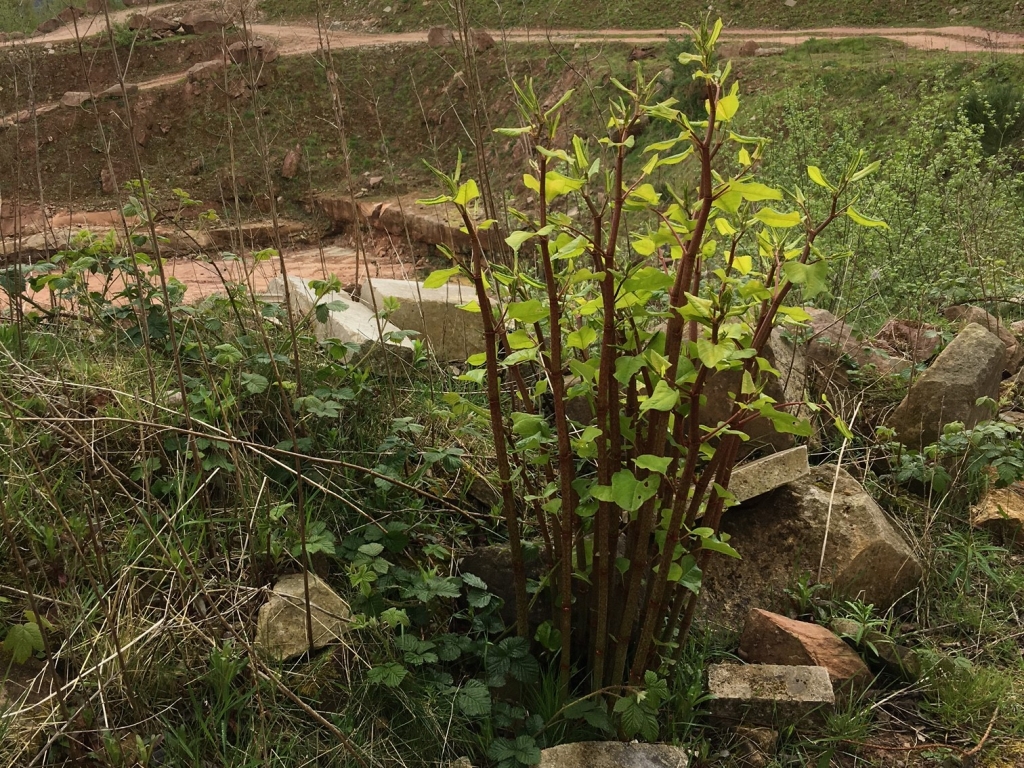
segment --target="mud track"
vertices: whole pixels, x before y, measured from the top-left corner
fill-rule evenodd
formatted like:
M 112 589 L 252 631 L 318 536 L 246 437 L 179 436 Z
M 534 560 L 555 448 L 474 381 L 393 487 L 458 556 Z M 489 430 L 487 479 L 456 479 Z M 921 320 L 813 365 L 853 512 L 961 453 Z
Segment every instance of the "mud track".
M 722 38 L 731 41 L 755 40 L 761 44 L 796 45 L 812 38 L 839 39 L 862 37 L 882 37 L 921 50 L 967 53 L 976 52 L 1024 54 L 1024 35 L 964 26 L 934 27 L 830 27 L 790 31 L 734 28 L 723 30 Z M 314 54 L 323 48 L 343 49 L 425 44 L 427 39 L 426 31 L 380 34 L 360 34 L 343 31 L 319 30 L 314 26 L 297 24 L 251 24 L 250 35 L 274 41 L 283 57 Z M 644 30 L 608 29 L 603 30 L 539 29 L 514 29 L 491 32 L 500 45 L 613 42 L 635 44 L 655 43 L 684 35 L 683 30 L 677 28 Z M 102 15 L 80 18 L 76 23 L 48 34 L 1 44 L 0 49 L 16 45 L 41 45 L 72 41 L 106 32 L 107 19 Z M 175 85 L 187 76 L 183 70 L 138 82 L 139 90 L 151 90 Z M 31 119 L 31 110 L 22 111 L 0 118 L 0 128 Z M 123 22 L 139 9 L 111 12 L 108 16 L 111 25 Z M 35 114 L 40 115 L 58 109 L 59 101 L 35 105 Z

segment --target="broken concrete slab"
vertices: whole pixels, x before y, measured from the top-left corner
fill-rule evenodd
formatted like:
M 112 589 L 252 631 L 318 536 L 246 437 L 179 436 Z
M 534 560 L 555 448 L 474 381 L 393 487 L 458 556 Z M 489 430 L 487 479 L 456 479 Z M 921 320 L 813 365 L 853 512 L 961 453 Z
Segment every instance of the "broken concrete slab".
M 928 370 L 912 385 L 906 396 L 890 417 L 887 425 L 896 431 L 898 439 L 909 448 L 918 450 L 937 441 L 947 423 L 958 421 L 970 429 L 980 421 L 995 416 L 987 406 L 976 404 L 979 398 L 986 397 L 997 401 L 1005 362 L 1005 347 L 1002 339 L 978 324 L 972 323 L 967 325 L 939 355 Z
M 282 576 L 274 586 L 271 596 L 259 610 L 255 646 L 277 661 L 283 661 L 338 641 L 347 632 L 351 615 L 348 604 L 323 581 L 312 573 L 308 573 L 309 610 L 311 614 L 313 642 L 311 649 L 308 641 L 306 617 L 307 610 L 304 574 Z
M 326 322 L 321 323 L 314 317 L 312 321 L 314 333 L 321 340 L 332 339 L 360 344 L 380 341 L 382 334 L 398 333 L 401 329 L 389 322 L 380 322 L 371 310 L 343 291 L 329 293 L 317 300 L 315 292 L 304 278 L 288 276 L 288 291 L 293 311 L 304 316 L 314 311 L 314 306 L 340 302 L 345 308 L 328 310 Z M 285 296 L 285 280 L 279 276 L 268 282 L 267 295 Z M 413 343 L 404 337 L 398 345 L 411 348 Z
M 753 609 L 748 615 L 740 641 L 738 654 L 746 663 L 795 666 L 819 666 L 827 670 L 836 694 L 859 696 L 870 687 L 873 677 L 863 660 L 841 639 L 826 627 L 796 620 L 761 609 Z
M 687 768 L 689 760 L 687 752 L 682 748 L 666 744 L 655 744 L 614 742 L 580 742 L 559 745 L 542 751 L 539 768 Z
M 873 604 L 882 614 L 917 586 L 923 569 L 906 542 L 888 520 L 882 510 L 859 483 L 843 469 L 839 470 L 834 498 L 831 492 L 837 467 L 827 465 L 812 468 L 808 476 L 726 511 L 721 529 L 731 536 L 730 542 L 742 558 L 714 557 L 705 572 L 698 608 L 698 621 L 738 632 L 752 607 L 785 614 L 790 603 L 785 591 L 799 576 L 807 574 L 823 583 L 830 585 L 837 596 Z M 823 559 L 821 547 L 828 536 Z
M 483 327 L 478 313 L 468 312 L 457 307 L 475 299 L 475 290 L 470 286 L 452 282 L 440 288 L 425 288 L 418 281 L 374 278 L 363 281 L 360 292 L 361 301 L 375 311 L 383 309 L 387 300 L 392 299 L 398 302 L 398 308 L 390 314 L 389 320 L 403 329 L 417 331 L 422 339 L 430 345 L 439 361 L 463 361 L 472 355 L 484 350 Z
M 787 450 L 772 454 L 757 460 L 736 466 L 732 473 L 729 485 L 729 489 L 740 503 L 744 502 L 774 490 L 788 483 L 796 481 L 808 475 L 810 471 L 806 446 L 799 446 Z
M 835 700 L 832 684 L 827 669 L 815 666 L 754 665 L 716 664 L 709 667 L 708 678 L 711 715 L 720 721 L 761 725 L 794 725 L 814 716 L 824 714 L 834 708 Z

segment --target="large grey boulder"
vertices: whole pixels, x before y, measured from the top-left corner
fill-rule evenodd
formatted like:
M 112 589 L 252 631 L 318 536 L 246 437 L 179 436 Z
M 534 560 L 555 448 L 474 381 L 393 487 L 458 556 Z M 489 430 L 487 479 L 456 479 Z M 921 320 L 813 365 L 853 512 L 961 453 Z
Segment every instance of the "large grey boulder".
M 424 288 L 422 284 L 415 281 L 377 278 L 364 280 L 360 293 L 361 301 L 375 311 L 383 310 L 388 299 L 398 301 L 398 308 L 389 316 L 389 320 L 403 329 L 417 331 L 430 346 L 440 361 L 463 361 L 470 356 L 484 350 L 483 326 L 479 313 L 468 312 L 458 307 L 475 300 L 475 288 L 452 281 L 439 288 Z
M 742 558 L 715 557 L 705 572 L 697 618 L 715 627 L 739 631 L 752 607 L 786 614 L 790 602 L 785 592 L 800 575 L 810 573 L 815 579 L 821 563 L 821 582 L 832 585 L 838 596 L 870 603 L 883 613 L 918 585 L 923 571 L 910 548 L 858 481 L 840 468 L 834 500 L 831 493 L 836 467 L 823 465 L 812 469 L 807 477 L 727 511 L 721 526 Z M 820 556 L 828 532 L 823 561 Z
M 450 28 L 437 26 L 439 27 L 433 27 L 428 30 L 427 43 L 431 48 L 448 47 L 454 46 L 456 41 L 454 32 Z
M 191 35 L 201 35 L 220 31 L 226 24 L 225 20 L 217 14 L 209 12 L 193 10 L 185 15 L 181 20 L 181 25 L 185 33 Z
M 133 31 L 170 32 L 176 31 L 181 26 L 179 22 L 156 15 L 134 14 L 128 19 L 127 23 L 128 29 Z
M 345 309 L 332 309 L 327 312 L 326 322 L 321 323 L 315 316 L 312 320 L 314 334 L 321 340 L 332 339 L 360 344 L 379 341 L 382 334 L 395 333 L 401 330 L 391 322 L 379 321 L 372 311 L 343 291 L 327 293 L 318 301 L 315 293 L 304 278 L 288 276 L 288 294 L 293 311 L 302 317 L 314 311 L 314 307 L 319 304 L 323 305 L 339 302 L 344 305 Z M 279 276 L 268 282 L 267 293 L 284 298 L 285 293 L 284 279 Z M 409 347 L 413 346 L 407 338 L 403 338 L 399 345 Z
M 796 725 L 810 717 L 826 713 L 834 707 L 835 701 L 832 683 L 827 670 L 819 666 L 751 665 L 715 664 L 708 669 L 708 684 L 711 714 L 717 720 L 732 723 L 740 722 L 759 725 Z
M 932 365 L 911 387 L 908 393 L 889 419 L 888 426 L 895 430 L 899 441 L 911 448 L 918 449 L 937 441 L 945 424 L 959 420 L 970 429 L 980 421 L 993 415 L 985 405 L 975 403 L 982 396 L 998 400 L 1000 384 L 1005 363 L 1005 345 L 1001 339 L 978 324 L 972 323 L 964 328 L 936 359 Z
M 1019 343 L 1011 328 L 996 317 L 980 307 L 965 305 L 955 305 L 945 309 L 943 314 L 949 320 L 963 326 L 973 323 L 980 325 L 999 337 L 1006 349 L 1005 364 L 1006 372 L 1012 374 L 1018 371 L 1024 358 L 1024 348 Z
M 610 742 L 578 742 L 556 746 L 542 751 L 539 768 L 687 768 L 689 761 L 688 755 L 682 748 L 666 744 L 653 744 Z
M 275 585 L 269 599 L 259 610 L 255 646 L 272 658 L 282 661 L 325 646 L 338 640 L 347 632 L 351 614 L 348 605 L 324 582 L 312 573 L 308 574 L 309 603 L 311 614 L 313 645 L 309 646 L 306 621 L 307 611 L 305 583 L 302 573 L 282 576 Z
M 72 91 L 64 93 L 61 100 L 61 106 L 69 108 L 75 108 L 80 107 L 92 99 L 92 94 L 86 91 L 82 92 Z

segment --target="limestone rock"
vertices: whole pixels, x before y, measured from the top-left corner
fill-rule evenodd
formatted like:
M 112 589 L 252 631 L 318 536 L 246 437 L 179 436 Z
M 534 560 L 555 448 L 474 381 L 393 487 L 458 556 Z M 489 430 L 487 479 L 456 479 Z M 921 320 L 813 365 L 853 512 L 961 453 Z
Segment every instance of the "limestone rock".
M 827 669 L 815 666 L 755 665 L 717 664 L 708 668 L 708 687 L 711 698 L 710 707 L 712 716 L 720 721 L 765 725 L 795 725 L 806 719 L 831 710 L 835 704 L 833 689 Z
M 104 194 L 111 195 L 115 194 L 116 188 L 114 178 L 108 169 L 105 168 L 101 170 L 100 178 L 102 190 Z
M 179 23 L 169 19 L 156 15 L 134 14 L 128 20 L 127 25 L 130 30 L 135 31 L 166 32 L 172 32 L 178 29 Z
M 463 361 L 470 356 L 484 350 L 483 329 L 479 314 L 467 312 L 457 307 L 475 299 L 475 290 L 470 286 L 452 282 L 439 288 L 425 289 L 422 284 L 414 281 L 375 278 L 364 281 L 360 293 L 362 302 L 376 311 L 383 309 L 386 299 L 396 299 L 400 305 L 388 318 L 396 325 L 404 329 L 417 331 L 422 339 L 430 345 L 438 359 L 444 361 Z
M 411 195 L 389 200 L 361 200 L 353 201 L 349 195 L 320 194 L 315 197 L 315 204 L 330 221 L 329 233 L 334 234 L 347 231 L 352 225 L 376 228 L 404 241 L 408 238 L 414 245 L 427 246 L 443 244 L 457 251 L 468 252 L 471 247 L 470 237 L 459 230 L 463 225 L 461 218 L 452 206 L 426 206 L 416 203 L 417 195 Z M 496 227 L 479 233 L 485 250 L 490 250 L 504 241 L 505 233 Z
M 819 666 L 827 670 L 836 693 L 859 695 L 868 689 L 872 682 L 872 675 L 862 659 L 844 642 L 827 628 L 806 622 L 798 621 L 760 609 L 753 609 L 748 615 L 740 641 L 738 655 L 745 661 L 752 664 L 769 664 L 795 666 Z
M 107 98 L 119 98 L 123 96 L 120 84 L 116 84 L 107 88 L 98 94 L 98 98 L 104 99 Z M 137 94 L 139 90 L 138 84 L 132 83 L 126 83 L 124 86 L 124 92 L 129 96 L 133 96 Z
M 757 460 L 736 466 L 732 472 L 729 488 L 738 502 L 744 502 L 776 489 L 790 482 L 796 481 L 808 475 L 810 471 L 808 463 L 806 446 L 799 446 L 794 448 L 772 454 Z
M 739 630 L 751 608 L 758 607 L 784 614 L 789 603 L 784 591 L 802 573 L 817 575 L 826 526 L 828 531 L 821 581 L 831 585 L 840 596 L 873 604 L 882 613 L 917 586 L 923 570 L 906 542 L 889 522 L 881 509 L 854 478 L 840 468 L 830 519 L 829 504 L 836 467 L 827 465 L 812 468 L 807 477 L 725 512 L 721 529 L 731 536 L 730 544 L 739 552 L 742 558 L 714 557 L 705 574 L 697 616 L 715 626 Z
M 216 14 L 203 11 L 191 11 L 181 18 L 181 25 L 185 33 L 191 35 L 201 35 L 220 31 L 225 25 L 224 20 Z
M 1024 358 L 1024 346 L 1020 345 L 1011 329 L 997 318 L 980 307 L 959 305 L 955 305 L 945 309 L 943 314 L 949 320 L 964 325 L 975 323 L 983 327 L 1000 338 L 1006 348 L 1005 369 L 1007 373 L 1013 374 L 1019 369 Z
M 613 742 L 579 742 L 556 746 L 542 751 L 539 768 L 687 768 L 689 761 L 686 751 L 679 747 L 663 744 L 654 744 Z
M 759 47 L 755 53 L 755 57 L 766 57 L 783 55 L 787 49 L 782 46 L 774 46 L 770 47 Z
M 433 48 L 446 47 L 452 47 L 455 43 L 455 36 L 454 31 L 446 27 L 433 27 L 429 29 L 427 39 L 428 46 Z
M 439 207 L 434 208 L 423 206 L 396 205 L 386 201 L 379 208 L 373 226 L 394 236 L 409 237 L 413 242 L 430 245 L 445 244 L 458 250 L 467 251 L 471 248 L 471 241 L 468 235 L 460 231 L 462 224 L 461 219 L 457 219 L 455 213 Z
M 779 733 L 771 728 L 764 727 L 740 725 L 731 729 L 737 738 L 735 751 L 740 760 L 740 765 L 746 768 L 766 768 L 776 755 Z
M 936 326 L 919 321 L 900 319 L 892 319 L 885 324 L 874 337 L 875 346 L 919 364 L 930 359 L 939 351 L 943 342 L 940 329 Z
M 61 106 L 69 108 L 76 108 L 80 107 L 92 99 L 90 92 L 80 92 L 70 91 L 65 92 L 61 100 Z
M 279 52 L 273 44 L 265 40 L 257 39 L 250 42 L 242 41 L 235 42 L 228 46 L 227 50 L 228 56 L 233 64 L 244 65 L 251 61 L 257 64 L 262 63 L 270 63 L 279 58 Z
M 221 58 L 212 60 L 200 62 L 190 67 L 187 73 L 187 78 L 188 82 L 199 82 L 216 78 L 225 68 L 225 62 Z
M 62 26 L 61 19 L 53 18 L 42 22 L 35 28 L 35 34 L 40 35 L 47 34 L 55 31 Z
M 979 503 L 972 510 L 972 523 L 974 527 L 989 531 L 995 538 L 1006 546 L 1020 548 L 1024 547 L 1024 483 L 1018 482 L 1005 488 L 989 489 Z
M 842 386 L 848 385 L 849 381 L 847 371 L 852 368 L 867 374 L 874 373 L 881 376 L 899 373 L 912 365 L 906 360 L 892 358 L 887 353 L 859 340 L 853 327 L 826 310 L 810 307 L 804 309 L 810 315 L 809 336 L 805 345 L 805 353 L 821 376 Z
M 475 29 L 471 31 L 471 41 L 475 52 L 479 53 L 489 50 L 495 46 L 495 40 L 488 32 L 484 30 Z
M 276 222 L 269 220 L 255 221 L 233 226 L 214 227 L 206 231 L 210 243 L 218 247 L 230 249 L 256 249 L 275 246 L 279 239 L 287 241 L 303 232 L 306 228 L 301 222 L 280 218 Z M 240 180 L 239 187 L 243 186 Z
M 328 312 L 326 322 L 321 323 L 314 317 L 312 329 L 319 340 L 337 339 L 343 342 L 353 342 L 359 344 L 369 341 L 380 341 L 380 334 L 397 332 L 401 329 L 389 322 L 383 322 L 380 328 L 373 312 L 343 291 L 326 294 L 318 302 L 315 293 L 304 279 L 290 275 L 288 279 L 288 291 L 293 311 L 303 316 L 311 312 L 316 304 L 329 304 L 336 301 L 346 305 L 346 309 L 335 309 Z M 284 297 L 284 279 L 275 276 L 268 284 L 266 293 Z M 411 342 L 404 338 L 400 345 L 411 347 Z
M 912 449 L 918 449 L 937 441 L 943 426 L 949 422 L 962 421 L 968 429 L 992 415 L 988 407 L 976 405 L 976 401 L 983 396 L 998 399 L 1005 357 L 1005 346 L 999 338 L 980 325 L 973 323 L 966 326 L 936 359 L 929 369 L 913 384 L 907 395 L 890 417 L 888 425 L 895 430 L 900 441 Z
M 300 573 L 284 576 L 278 580 L 268 601 L 259 610 L 255 645 L 272 658 L 281 661 L 303 654 L 310 650 L 307 634 L 304 575 Z M 310 610 L 312 620 L 313 650 L 321 648 L 341 638 L 347 631 L 350 614 L 349 606 L 323 581 L 313 574 L 308 573 Z
M 282 165 L 281 176 L 286 179 L 293 179 L 298 173 L 302 158 L 302 150 L 300 145 L 297 145 L 286 154 Z
M 75 20 L 80 18 L 85 15 L 84 11 L 82 9 L 72 6 L 67 6 L 57 14 L 57 19 L 67 25 L 73 24 Z

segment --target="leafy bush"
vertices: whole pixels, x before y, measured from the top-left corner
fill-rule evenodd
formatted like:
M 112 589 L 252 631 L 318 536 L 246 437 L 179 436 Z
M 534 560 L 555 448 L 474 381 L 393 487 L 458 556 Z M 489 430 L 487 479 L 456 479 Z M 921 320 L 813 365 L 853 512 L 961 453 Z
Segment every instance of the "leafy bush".
M 808 315 L 786 301 L 797 288 L 806 301 L 824 292 L 834 254 L 819 246 L 818 237 L 837 219 L 876 229 L 885 225 L 856 210 L 854 188 L 878 168 L 856 153 L 831 178 L 815 166 L 805 170 L 820 200 L 795 187 L 787 193 L 756 181 L 766 142 L 731 131 L 739 106 L 738 86 L 713 59 L 721 24 L 694 29 L 696 53 L 679 56 L 705 88 L 704 117 L 686 115 L 672 98 L 655 103 L 656 86 L 638 67 L 635 87 L 614 82 L 622 95 L 611 104 L 610 135 L 597 150 L 580 137 L 557 143 L 560 109 L 572 93 L 543 110 L 529 81 L 517 88 L 523 124 L 498 133 L 531 142 L 535 157 L 523 184 L 539 199 L 536 212 L 513 212 L 524 228 L 505 240 L 516 256 L 507 265 L 487 260 L 480 233 L 495 222 L 476 225 L 468 210 L 480 194 L 476 182 L 436 171 L 447 192 L 427 203 L 455 205 L 473 242 L 472 256 L 430 276 L 427 285 L 441 285 L 458 275 L 473 281 L 476 299 L 464 308 L 480 314 L 487 351 L 471 358 L 464 379 L 485 388 L 487 408 L 456 392 L 445 396 L 453 410 L 490 423 L 515 574 L 518 635 L 530 636 L 522 537 L 527 526 L 542 538 L 552 570 L 551 620 L 540 627 L 536 638 L 557 654 L 562 699 L 567 699 L 574 679 L 596 692 L 655 686 L 685 643 L 704 571 L 712 554 L 738 556 L 719 529 L 723 510 L 733 501 L 727 486 L 751 420 L 766 419 L 779 431 L 807 435 L 809 427 L 764 392 L 775 372 L 762 354 L 776 323 L 799 324 Z M 614 705 L 625 734 L 654 738 L 652 700 L 625 696 Z M 624 162 L 635 144 L 637 125 L 647 120 L 665 123 L 671 138 L 647 146 L 643 168 L 627 179 Z M 684 163 L 700 181 L 695 191 L 658 193 L 652 183 L 656 170 Z M 728 418 L 712 422 L 704 415 L 707 398 L 726 400 Z M 554 414 L 547 415 L 539 403 L 550 392 Z

